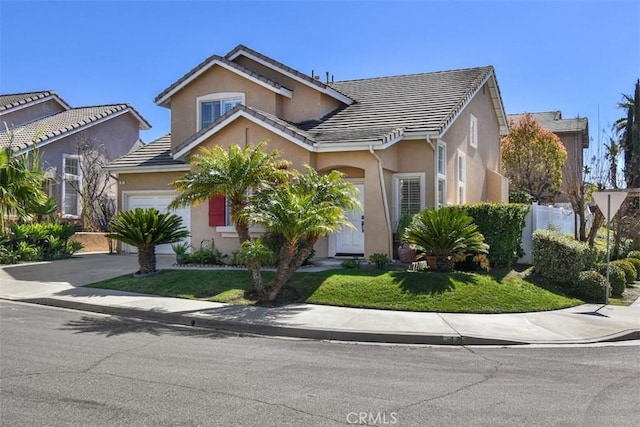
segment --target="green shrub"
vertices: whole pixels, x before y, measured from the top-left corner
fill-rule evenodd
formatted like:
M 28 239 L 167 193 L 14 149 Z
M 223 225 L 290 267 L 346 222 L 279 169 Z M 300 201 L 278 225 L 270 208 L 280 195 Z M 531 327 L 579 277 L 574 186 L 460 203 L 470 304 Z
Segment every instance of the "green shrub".
M 498 267 L 511 267 L 524 253 L 522 247 L 522 234 L 525 224 L 525 219 L 530 207 L 524 204 L 482 203 L 481 204 L 465 205 L 459 207 L 471 216 L 490 248 L 488 256 L 491 265 Z
M 621 267 L 610 262 L 609 280 L 612 295 L 619 296 L 623 293 L 626 288 L 626 277 L 624 272 Z M 607 264 L 601 264 L 598 268 L 598 272 L 606 278 L 607 276 Z
M 597 263 L 601 260 L 603 255 L 600 251 L 590 248 L 587 243 L 581 242 L 551 230 L 536 230 L 533 234 L 533 255 L 534 271 L 539 275 L 561 285 L 569 286 L 577 282 L 578 276 L 581 271 L 594 269 Z
M 0 255 L 1 262 L 6 263 L 15 263 L 21 261 L 25 261 L 29 262 L 36 261 L 62 259 L 70 257 L 73 253 L 68 243 L 70 238 L 75 232 L 75 227 L 67 224 L 54 223 L 50 222 L 39 223 L 12 224 L 10 231 L 10 239 L 4 241 L 2 252 Z
M 597 271 L 589 270 L 587 271 L 583 271 L 578 274 L 578 278 L 574 288 L 575 293 L 590 301 L 601 301 L 604 299 L 606 286 L 607 285 L 606 278 Z
M 633 251 L 629 251 L 627 255 L 628 258 L 633 258 L 640 259 L 640 250 L 631 250 Z
M 374 253 L 369 257 L 369 261 L 376 265 L 376 268 L 380 270 L 385 270 L 388 263 L 392 262 L 391 261 L 387 254 L 379 253 Z
M 610 263 L 620 267 L 624 271 L 625 275 L 625 279 L 627 284 L 633 283 L 636 279 L 637 275 L 637 272 L 635 267 L 632 263 L 625 260 L 615 260 Z
M 346 269 L 359 269 L 360 267 L 360 263 L 361 261 L 357 258 L 352 258 L 354 259 L 349 259 L 342 261 L 341 266 Z
M 627 261 L 634 265 L 634 266 L 636 269 L 637 274 L 636 276 L 636 280 L 640 280 L 640 258 L 632 258 L 630 257 L 625 259 Z

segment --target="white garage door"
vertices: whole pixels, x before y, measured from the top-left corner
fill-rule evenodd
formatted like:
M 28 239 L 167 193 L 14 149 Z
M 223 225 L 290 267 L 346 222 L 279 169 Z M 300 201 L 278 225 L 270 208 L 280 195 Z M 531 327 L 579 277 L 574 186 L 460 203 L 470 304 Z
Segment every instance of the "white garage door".
M 138 207 L 144 209 L 151 208 L 155 208 L 162 213 L 167 212 L 167 208 L 170 203 L 174 199 L 175 195 L 152 193 L 142 194 L 128 195 L 126 198 L 126 209 L 130 210 Z M 190 230 L 190 208 L 188 207 L 171 210 L 171 212 L 181 216 L 185 227 Z M 170 244 L 156 246 L 156 254 L 174 254 Z M 136 247 L 127 247 L 126 251 L 133 253 L 137 252 Z M 188 237 L 185 241 L 189 242 Z

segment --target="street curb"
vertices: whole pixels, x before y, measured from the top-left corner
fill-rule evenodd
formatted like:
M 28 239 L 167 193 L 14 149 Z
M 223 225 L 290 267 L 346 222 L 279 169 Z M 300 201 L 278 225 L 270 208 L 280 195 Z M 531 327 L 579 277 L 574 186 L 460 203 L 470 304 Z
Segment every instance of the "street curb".
M 618 333 L 591 339 L 543 341 L 520 341 L 470 336 L 455 334 L 437 335 L 392 333 L 384 332 L 336 330 L 270 325 L 213 319 L 194 314 L 169 313 L 160 311 L 146 310 L 119 306 L 99 305 L 53 298 L 29 298 L 25 299 L 10 299 L 12 301 L 57 307 L 153 321 L 169 324 L 200 327 L 239 333 L 267 336 L 336 341 L 372 343 L 460 346 L 501 346 L 580 344 L 607 343 L 634 340 L 640 340 L 640 329 L 625 330 Z

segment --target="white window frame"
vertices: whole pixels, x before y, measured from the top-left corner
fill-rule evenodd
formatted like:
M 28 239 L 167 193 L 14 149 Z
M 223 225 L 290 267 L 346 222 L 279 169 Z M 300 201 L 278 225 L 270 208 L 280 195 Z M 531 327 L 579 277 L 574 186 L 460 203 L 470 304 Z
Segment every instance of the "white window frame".
M 447 204 L 447 147 L 445 141 L 438 141 L 437 145 L 436 154 L 436 191 L 435 198 L 436 206 L 439 207 L 443 206 Z M 443 149 L 442 166 L 442 171 L 440 165 L 440 151 L 441 147 Z M 442 201 L 440 198 L 440 183 L 442 183 Z
M 464 152 L 458 150 L 457 155 L 457 176 L 458 188 L 457 194 L 458 204 L 462 204 L 466 202 L 466 156 Z
M 394 202 L 393 211 L 394 224 L 397 224 L 400 218 L 400 194 L 399 187 L 401 178 L 402 179 L 418 178 L 420 181 L 420 210 L 425 209 L 425 190 L 426 176 L 424 172 L 408 172 L 406 173 L 396 173 L 392 175 L 393 189 L 393 198 Z
M 241 92 L 221 92 L 219 93 L 214 93 L 201 96 L 196 98 L 196 128 L 198 131 L 201 130 L 201 124 L 202 104 L 208 102 L 225 101 L 229 101 L 239 99 L 241 104 L 245 104 L 245 93 Z
M 478 137 L 477 118 L 472 114 L 470 114 L 470 125 L 469 144 L 471 147 L 476 148 L 478 147 Z
M 64 217 L 79 218 L 81 214 L 81 198 L 80 194 L 76 194 L 77 198 L 76 207 L 76 213 L 69 213 L 65 211 L 66 205 L 65 201 L 66 197 L 66 185 L 68 181 L 78 181 L 78 188 L 81 188 L 82 182 L 81 156 L 77 155 L 67 154 L 63 154 L 62 169 L 61 204 L 62 212 Z M 66 168 L 67 160 L 69 159 L 77 160 L 78 164 L 78 174 L 76 175 L 67 173 Z

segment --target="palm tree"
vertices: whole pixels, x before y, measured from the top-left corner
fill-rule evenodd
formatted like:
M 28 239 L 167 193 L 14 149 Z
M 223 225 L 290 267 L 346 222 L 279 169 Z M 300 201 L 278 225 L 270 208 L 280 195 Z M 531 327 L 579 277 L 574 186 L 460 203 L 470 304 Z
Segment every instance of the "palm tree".
M 411 223 L 406 229 L 404 237 L 410 244 L 430 255 L 435 256 L 438 264 L 438 270 L 453 270 L 454 259 L 464 259 L 468 255 L 487 254 L 489 247 L 484 241 L 484 237 L 478 230 L 477 225 L 473 222 L 473 218 L 459 208 L 453 207 L 444 207 L 437 210 L 433 208 L 426 209 L 414 216 Z
M 618 103 L 618 107 L 626 111 L 627 115 L 617 120 L 614 124 L 616 131 L 620 135 L 621 147 L 624 152 L 625 171 L 625 176 L 627 187 L 636 187 L 640 186 L 640 173 L 636 172 L 640 169 L 640 79 L 635 84 L 634 96 L 623 94 L 623 101 Z
M 174 243 L 186 238 L 189 234 L 188 230 L 182 226 L 182 218 L 177 215 L 168 213 L 161 213 L 154 208 L 145 209 L 135 208 L 135 209 L 121 212 L 110 221 L 110 233 L 105 236 L 111 239 L 115 239 L 138 248 L 139 274 L 153 274 L 156 270 L 156 258 L 155 249 L 157 245 Z
M 13 216 L 20 218 L 27 218 L 35 212 L 38 207 L 46 203 L 47 196 L 42 187 L 44 182 L 44 173 L 40 167 L 38 155 L 30 156 L 26 154 L 16 155 L 11 147 L 7 146 L 0 149 L 0 235 L 6 235 L 8 229 L 6 226 L 9 219 Z
M 609 162 L 609 176 L 610 182 L 613 188 L 618 188 L 617 181 L 617 163 L 618 157 L 620 153 L 620 145 L 611 136 L 609 139 L 609 145 L 605 144 L 605 150 L 606 148 L 605 157 Z
M 307 167 L 305 173 L 292 175 L 292 179 L 277 185 L 267 186 L 252 198 L 252 202 L 246 209 L 252 221 L 261 225 L 269 231 L 283 236 L 284 242 L 279 254 L 273 284 L 265 289 L 263 294 L 259 296 L 261 300 L 273 301 L 294 272 L 299 268 L 312 251 L 315 244 L 319 238 L 339 230 L 344 226 L 351 226 L 346 217 L 345 210 L 351 210 L 359 205 L 357 190 L 353 184 L 345 180 L 342 174 L 337 170 L 325 175 L 319 175 L 312 167 Z
M 250 240 L 249 227 L 249 221 L 244 212 L 247 202 L 247 195 L 250 190 L 258 188 L 265 182 L 276 182 L 288 163 L 278 159 L 278 151 L 264 153 L 267 143 L 261 142 L 256 145 L 249 145 L 243 148 L 233 144 L 227 151 L 220 146 L 216 146 L 211 150 L 203 149 L 201 153 L 192 156 L 190 163 L 192 171 L 171 183 L 181 194 L 170 204 L 171 208 L 186 206 L 199 203 L 213 197 L 225 196 L 230 209 L 231 218 L 236 228 L 240 243 Z

